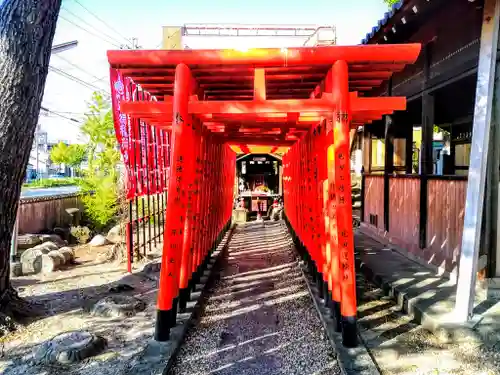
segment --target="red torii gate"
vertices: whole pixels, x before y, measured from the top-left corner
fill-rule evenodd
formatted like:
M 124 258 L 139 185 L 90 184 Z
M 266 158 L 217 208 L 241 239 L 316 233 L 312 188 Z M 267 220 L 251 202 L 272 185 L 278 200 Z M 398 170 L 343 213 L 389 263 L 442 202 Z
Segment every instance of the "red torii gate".
M 402 97 L 368 97 L 364 96 L 407 64 L 413 63 L 419 55 L 420 44 L 402 45 L 339 46 L 310 48 L 235 50 L 135 51 L 108 51 L 108 57 L 111 67 L 118 70 L 156 98 L 156 101 L 121 101 L 120 112 L 173 134 L 163 255 L 159 290 L 156 340 L 168 340 L 170 328 L 175 325 L 177 306 L 184 309 L 191 288 L 209 251 L 230 220 L 235 167 L 235 154 L 229 146 L 234 145 L 249 151 L 255 146 L 265 145 L 290 148 L 283 158 L 285 211 L 288 223 L 313 272 L 336 321 L 336 329 L 342 331 L 344 346 L 356 346 L 356 301 L 349 152 L 349 129 L 380 119 L 384 115 L 406 108 L 406 99 Z

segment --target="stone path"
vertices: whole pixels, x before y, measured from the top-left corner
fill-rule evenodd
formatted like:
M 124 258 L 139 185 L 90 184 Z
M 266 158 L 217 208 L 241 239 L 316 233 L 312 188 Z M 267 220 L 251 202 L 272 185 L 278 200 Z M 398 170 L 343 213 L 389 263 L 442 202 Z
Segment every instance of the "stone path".
M 278 222 L 257 223 L 251 223 L 237 228 L 229 245 L 228 258 L 220 280 L 214 287 L 199 324 L 191 330 L 177 358 L 173 373 L 179 375 L 213 374 L 222 375 L 236 374 L 241 375 L 292 374 L 340 374 L 335 354 L 328 342 L 291 249 L 288 234 L 283 224 Z

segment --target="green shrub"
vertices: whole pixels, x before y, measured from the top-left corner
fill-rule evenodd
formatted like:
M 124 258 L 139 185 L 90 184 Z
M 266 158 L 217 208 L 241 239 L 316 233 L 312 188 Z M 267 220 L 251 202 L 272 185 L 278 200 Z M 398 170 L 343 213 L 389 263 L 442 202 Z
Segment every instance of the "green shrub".
M 71 186 L 78 185 L 80 178 L 64 177 L 63 178 L 41 179 L 32 181 L 28 183 L 23 183 L 23 188 L 43 188 L 52 187 L 67 186 Z
M 102 230 L 111 224 L 112 224 L 118 212 L 119 207 L 118 200 L 118 190 L 115 178 L 111 175 L 105 176 L 95 176 L 84 179 L 81 184 L 82 190 L 85 193 L 82 198 L 85 208 L 85 213 L 97 230 Z
M 89 228 L 85 226 L 72 226 L 70 229 L 71 235 L 77 240 L 79 244 L 84 244 L 88 242 L 90 238 L 91 234 L 91 232 Z
M 92 229 L 101 232 L 106 229 L 116 221 L 120 206 L 119 202 L 118 179 L 118 165 L 120 161 L 120 154 L 115 134 L 111 105 L 101 94 L 97 92 L 93 94 L 86 116 L 86 120 L 79 130 L 88 138 L 88 167 L 81 171 L 83 176 L 79 184 L 83 195 L 82 200 L 85 207 L 85 217 L 89 220 Z

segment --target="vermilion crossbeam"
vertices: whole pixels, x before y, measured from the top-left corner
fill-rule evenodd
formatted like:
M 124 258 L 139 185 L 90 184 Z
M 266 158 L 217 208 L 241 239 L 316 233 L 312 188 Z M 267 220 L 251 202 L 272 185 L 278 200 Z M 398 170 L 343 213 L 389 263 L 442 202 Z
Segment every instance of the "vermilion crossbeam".
M 329 97 L 320 99 L 300 99 L 278 100 L 252 101 L 190 101 L 188 107 L 188 112 L 195 115 L 202 114 L 241 114 L 258 113 L 260 114 L 267 113 L 311 112 L 328 114 L 333 112 L 334 103 Z M 396 110 L 402 110 L 406 109 L 406 98 L 402 97 L 382 97 L 368 98 L 356 97 L 351 100 L 351 111 L 354 113 L 362 111 L 380 111 L 384 113 Z M 153 102 L 123 102 L 121 106 L 122 111 L 133 116 L 142 117 L 146 117 L 153 114 L 159 114 L 172 115 L 172 107 L 169 103 Z
M 402 44 L 398 45 L 374 45 L 352 46 L 337 46 L 304 48 L 272 49 L 252 49 L 247 51 L 227 50 L 146 50 L 108 51 L 108 59 L 111 66 L 120 68 L 121 64 L 130 67 L 139 67 L 144 66 L 155 67 L 167 65 L 173 66 L 182 63 L 189 65 L 215 64 L 228 65 L 278 66 L 289 66 L 327 64 L 332 64 L 338 60 L 343 60 L 349 63 L 358 63 L 364 62 L 371 63 L 403 64 L 412 63 L 418 57 L 421 48 L 420 44 Z
M 227 78 L 228 75 L 235 76 L 248 76 L 251 80 L 255 68 L 242 66 L 234 67 L 222 66 L 224 67 L 207 67 L 203 68 L 193 67 L 192 70 L 194 75 L 197 79 L 215 76 L 223 76 Z M 158 68 L 142 67 L 140 68 L 125 68 L 120 70 L 123 75 L 133 78 L 155 76 L 164 76 L 173 77 L 176 69 L 164 68 Z M 316 74 L 323 75 L 325 71 L 323 67 L 305 66 L 289 66 L 285 67 L 277 66 L 266 67 L 267 73 L 272 75 L 291 74 Z M 350 78 L 355 78 L 359 77 L 364 78 L 368 77 L 379 78 L 389 78 L 391 74 L 391 67 L 396 66 L 393 64 L 385 64 L 387 65 L 377 64 L 378 69 L 374 71 L 355 71 L 360 68 L 351 64 Z M 398 65 L 398 69 L 403 68 L 403 65 Z M 363 65 L 363 70 L 365 70 L 366 65 Z
M 276 146 L 278 147 L 291 146 L 297 141 L 293 140 L 281 140 L 261 138 L 251 136 L 243 137 L 234 137 L 228 138 L 221 136 L 216 137 L 216 139 L 221 142 L 225 142 L 229 144 L 233 144 L 238 145 L 242 144 L 258 146 Z
M 349 76 L 349 80 L 360 79 L 386 79 L 390 77 L 392 73 L 403 69 L 406 64 L 382 63 L 371 63 L 367 62 L 362 64 L 354 63 L 349 66 L 350 71 Z M 208 77 L 223 77 L 227 80 L 230 75 L 232 79 L 234 74 L 238 77 L 245 73 L 251 79 L 254 68 L 244 67 L 216 67 L 193 69 L 196 73 L 196 78 L 202 80 Z M 129 68 L 119 69 L 124 76 L 128 76 L 139 81 L 151 76 L 161 76 L 167 78 L 173 82 L 174 74 L 175 69 L 161 68 L 140 67 L 136 68 Z M 270 74 L 282 75 L 283 74 L 300 74 L 301 76 L 305 74 L 317 74 L 319 76 L 324 74 L 324 68 L 316 68 L 313 66 L 282 66 L 280 67 L 266 67 L 266 71 Z

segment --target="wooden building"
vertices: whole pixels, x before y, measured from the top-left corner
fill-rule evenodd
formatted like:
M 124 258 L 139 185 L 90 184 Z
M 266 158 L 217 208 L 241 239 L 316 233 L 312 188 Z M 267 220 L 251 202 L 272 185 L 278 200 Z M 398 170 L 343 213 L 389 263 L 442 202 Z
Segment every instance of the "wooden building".
M 475 230 L 471 235 L 479 239 L 472 245 L 477 253 L 471 261 L 478 271 L 479 279 L 499 277 L 496 240 L 497 184 L 492 178 L 498 175 L 498 143 L 483 153 L 477 149 L 489 133 L 493 97 L 491 89 L 494 79 L 496 56 L 496 43 L 498 38 L 499 6 L 497 0 L 405 0 L 395 5 L 361 43 L 370 44 L 420 42 L 423 46 L 422 53 L 416 63 L 394 74 L 374 95 L 399 95 L 408 97 L 407 110 L 387 117 L 382 121 L 365 125 L 358 133 L 362 140 L 363 160 L 361 230 L 419 262 L 456 277 L 462 252 L 467 190 L 469 185 L 470 194 L 479 189 L 470 208 L 485 207 L 469 215 Z M 488 169 L 472 170 L 473 158 L 476 163 L 474 167 L 485 165 L 488 158 Z M 472 175 L 480 179 L 469 184 L 468 178 Z

